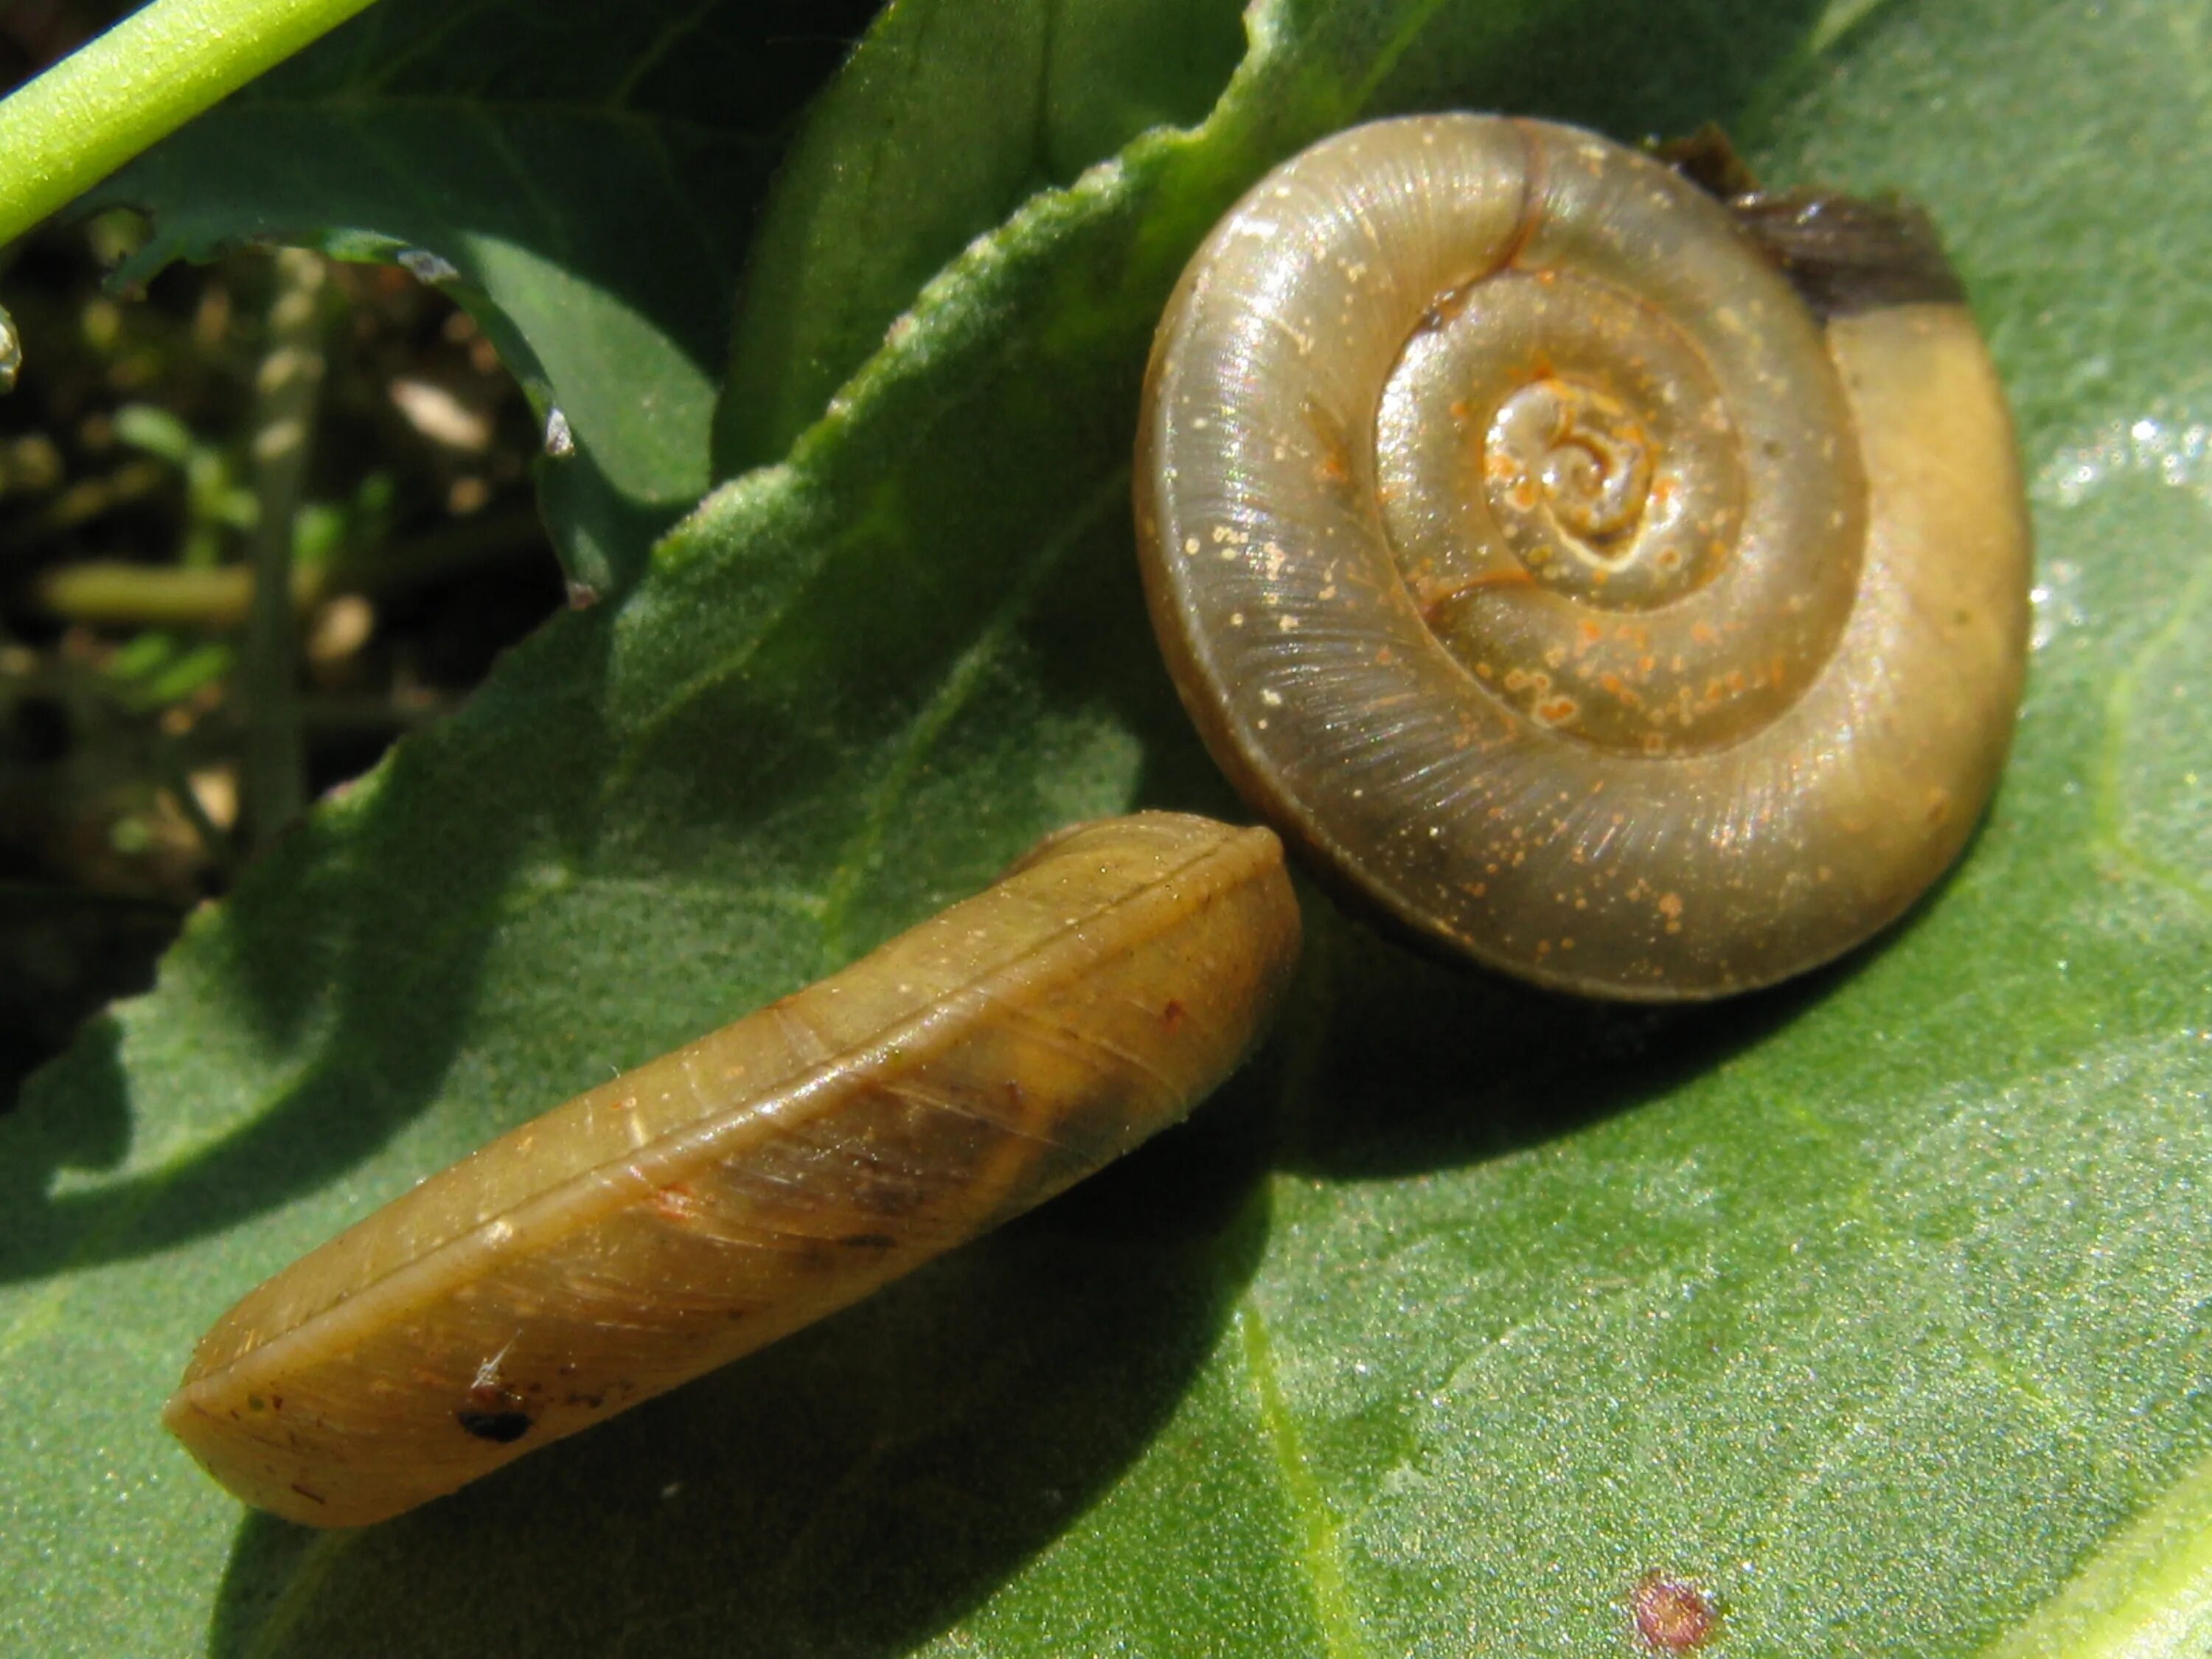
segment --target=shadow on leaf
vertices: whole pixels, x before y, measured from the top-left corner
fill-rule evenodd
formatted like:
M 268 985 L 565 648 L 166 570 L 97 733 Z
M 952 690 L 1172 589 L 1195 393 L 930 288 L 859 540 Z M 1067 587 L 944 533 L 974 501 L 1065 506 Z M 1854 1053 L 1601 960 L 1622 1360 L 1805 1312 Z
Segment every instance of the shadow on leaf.
M 219 946 L 225 969 L 209 1016 L 266 1054 L 297 1055 L 289 1066 L 198 1054 L 187 1032 L 157 1054 L 132 1054 L 129 1024 L 109 1017 L 28 1087 L 19 1116 L 29 1154 L 0 1163 L 9 1234 L 0 1279 L 14 1280 L 155 1251 L 223 1230 L 322 1187 L 355 1166 L 438 1097 L 447 1070 L 469 1033 L 478 975 L 489 939 L 509 916 L 516 865 L 532 854 L 551 860 L 579 854 L 593 835 L 597 756 L 605 754 L 592 689 L 609 630 L 578 617 L 551 643 L 543 635 L 526 650 L 554 672 L 569 705 L 565 720 L 508 723 L 484 705 L 394 753 L 334 857 L 323 844 L 327 820 L 304 825 L 269 858 L 224 909 Z M 84 1192 L 50 1191 L 56 1170 L 119 1159 L 125 1148 L 103 1125 L 144 1120 L 132 1102 L 133 1078 L 149 1071 L 171 1089 L 200 1066 L 233 1089 L 240 1073 L 268 1078 L 266 1099 L 232 1132 L 185 1159 Z M 518 727 L 562 749 L 568 764 L 534 769 L 551 799 L 484 802 L 484 810 L 447 821 L 434 865 L 422 859 L 422 820 L 473 774 L 485 774 L 484 752 L 511 744 Z M 538 691 L 526 673 L 509 694 L 527 703 Z
M 1545 1144 L 1593 1122 L 1654 1100 L 1759 1042 L 1828 994 L 1848 965 L 1721 1003 L 1662 1007 L 1584 1001 L 1531 988 L 1480 970 L 1433 961 L 1383 939 L 1316 898 L 1307 905 L 1310 939 L 1320 947 L 1314 995 L 1327 1000 L 1310 1017 L 1328 1025 L 1285 1130 L 1283 1166 L 1334 1179 L 1384 1178 L 1469 1164 Z

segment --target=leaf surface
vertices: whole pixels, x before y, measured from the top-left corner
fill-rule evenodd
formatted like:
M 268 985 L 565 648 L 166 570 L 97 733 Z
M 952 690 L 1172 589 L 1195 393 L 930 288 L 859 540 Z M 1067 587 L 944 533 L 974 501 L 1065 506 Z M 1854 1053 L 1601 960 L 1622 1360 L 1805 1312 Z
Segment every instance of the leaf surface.
M 0 1362 L 11 1389 L 0 1571 L 42 1595 L 0 1615 L 27 1651 L 258 1653 L 1632 1654 L 1634 1586 L 1670 1574 L 1715 1598 L 1724 1655 L 2186 1654 L 2203 1627 L 2212 1063 L 2212 754 L 2211 353 L 2212 174 L 2136 160 L 2206 153 L 2201 27 L 2153 2 L 1854 9 L 1670 8 L 1665 44 L 1636 5 L 1264 5 L 1248 56 L 1203 125 L 1145 136 L 959 253 L 783 459 L 719 489 L 665 543 L 626 601 L 566 618 L 506 660 L 477 699 L 290 839 L 176 950 L 155 994 L 94 1029 L 0 1129 Z M 1581 1008 L 1424 966 L 1311 902 L 1312 953 L 1282 1039 L 1200 1119 L 1045 1211 L 804 1335 L 386 1527 L 323 1536 L 241 1514 L 162 1440 L 154 1415 L 194 1335 L 236 1292 L 490 1133 L 814 975 L 977 884 L 1038 830 L 1134 801 L 1229 809 L 1153 661 L 1129 564 L 1125 459 L 1150 322 L 1202 228 L 1271 161 L 1356 116 L 1448 103 L 1532 107 L 1632 136 L 1752 110 L 1753 158 L 1769 177 L 1918 195 L 1944 225 L 2016 398 L 2039 536 L 2039 649 L 2012 771 L 1967 861 L 1900 930 L 1838 969 L 1759 998 L 1674 1016 Z
M 725 476 L 780 459 L 849 375 L 878 349 L 927 280 L 970 240 L 991 230 L 1037 189 L 1065 185 L 1152 125 L 1193 124 L 1205 115 L 1242 51 L 1235 7 L 1168 0 L 1006 0 L 982 8 L 962 0 L 901 0 L 815 107 L 769 199 L 750 264 L 716 421 L 717 474 Z

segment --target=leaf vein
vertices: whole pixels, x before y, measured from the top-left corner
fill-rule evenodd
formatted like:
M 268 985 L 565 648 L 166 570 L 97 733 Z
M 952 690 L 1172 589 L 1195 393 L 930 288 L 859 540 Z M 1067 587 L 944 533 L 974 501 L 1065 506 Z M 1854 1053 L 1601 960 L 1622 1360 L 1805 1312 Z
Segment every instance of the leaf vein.
M 1298 1559 L 1304 1566 L 1327 1650 L 1333 1659 L 1363 1659 L 1366 1648 L 1348 1587 L 1340 1550 L 1340 1525 L 1308 1466 L 1295 1419 L 1283 1388 L 1270 1334 L 1257 1306 L 1249 1297 L 1239 1304 L 1234 1316 L 1243 1360 L 1257 1395 L 1260 1428 L 1273 1460 L 1293 1521 L 1300 1534 Z
M 1054 534 L 1042 543 L 938 690 L 905 730 L 866 795 L 861 825 L 842 854 L 827 886 L 821 929 L 825 953 L 842 961 L 850 955 L 849 927 L 854 899 L 927 757 L 983 683 L 985 675 L 1051 573 L 1076 544 L 1096 526 L 1127 489 L 1127 468 L 1109 473 Z

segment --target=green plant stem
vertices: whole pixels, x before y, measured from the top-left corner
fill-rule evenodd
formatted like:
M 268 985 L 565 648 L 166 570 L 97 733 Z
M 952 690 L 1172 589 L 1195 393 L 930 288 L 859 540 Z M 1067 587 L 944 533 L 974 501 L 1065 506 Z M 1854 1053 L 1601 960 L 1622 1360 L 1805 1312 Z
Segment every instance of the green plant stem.
M 248 717 L 243 772 L 249 845 L 264 848 L 298 813 L 304 801 L 304 771 L 297 694 L 299 643 L 293 588 L 294 521 L 301 493 L 324 371 L 322 297 L 327 276 L 319 255 L 288 248 L 276 253 L 277 284 L 270 311 L 269 348 L 259 367 L 252 452 L 253 483 L 258 509 L 251 545 L 254 586 L 245 647 L 243 686 Z
M 38 579 L 33 590 L 42 609 L 58 619 L 95 626 L 172 628 L 219 632 L 235 630 L 246 621 L 255 591 L 254 573 L 244 565 L 201 568 L 146 565 L 116 560 L 89 560 L 55 568 Z M 290 580 L 296 608 L 307 609 L 330 590 L 313 571 L 300 570 Z
M 0 103 L 0 242 L 10 241 L 204 109 L 366 7 L 371 0 L 154 0 Z
M 83 560 L 51 568 L 37 580 L 33 590 L 40 606 L 58 619 L 94 626 L 159 627 L 220 632 L 238 629 L 247 617 L 254 589 L 253 573 L 245 566 L 192 568 L 112 560 Z M 526 556 L 551 559 L 543 524 L 534 507 L 525 507 L 455 524 L 397 544 L 347 555 L 313 568 L 294 568 L 290 579 L 295 606 L 302 611 L 337 593 L 359 593 L 373 598 L 407 592 L 495 562 Z

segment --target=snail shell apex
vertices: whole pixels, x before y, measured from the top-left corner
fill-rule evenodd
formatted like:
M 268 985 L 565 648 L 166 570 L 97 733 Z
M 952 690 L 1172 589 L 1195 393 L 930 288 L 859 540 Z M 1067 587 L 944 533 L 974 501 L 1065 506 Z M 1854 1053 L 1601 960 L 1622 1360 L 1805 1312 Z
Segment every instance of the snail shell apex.
M 842 972 L 583 1094 L 424 1182 L 246 1295 L 204 1338 L 164 1415 L 167 1426 L 222 1483 L 249 1503 L 309 1525 L 356 1526 L 392 1516 L 779 1338 L 1048 1198 L 1180 1118 L 1243 1058 L 1286 989 L 1300 941 L 1298 912 L 1275 836 L 1180 814 L 1148 813 L 1061 831 L 988 890 L 901 935 Z
M 1383 122 L 1330 137 L 1263 179 L 1212 232 L 1186 271 L 1159 329 L 1148 377 L 1133 486 L 1147 597 L 1172 676 L 1210 750 L 1244 794 L 1335 881 L 1432 943 L 1559 989 L 1652 1001 L 1708 997 L 1768 983 L 1834 957 L 1896 917 L 1956 856 L 1994 785 L 2008 744 L 2026 655 L 2028 537 L 2008 410 L 1971 315 L 1936 283 L 1818 315 L 1730 210 L 1665 166 L 1589 134 L 1539 122 L 1455 114 Z

